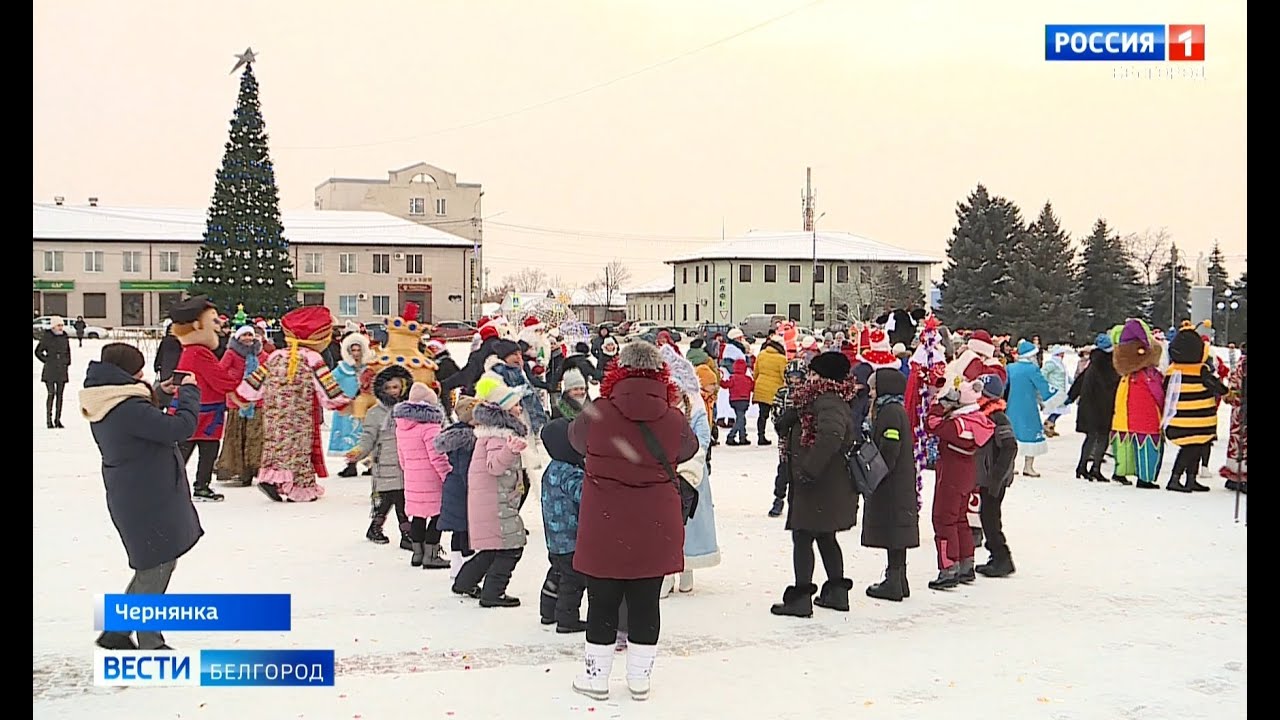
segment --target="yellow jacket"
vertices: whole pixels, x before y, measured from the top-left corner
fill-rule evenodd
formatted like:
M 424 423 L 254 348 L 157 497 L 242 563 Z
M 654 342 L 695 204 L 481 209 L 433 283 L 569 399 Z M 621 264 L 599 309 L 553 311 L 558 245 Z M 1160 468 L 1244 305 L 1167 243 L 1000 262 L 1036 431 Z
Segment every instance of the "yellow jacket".
M 754 369 L 754 384 L 753 401 L 760 403 L 771 404 L 776 393 L 785 383 L 785 370 L 788 358 L 771 345 L 766 345 L 756 358 Z

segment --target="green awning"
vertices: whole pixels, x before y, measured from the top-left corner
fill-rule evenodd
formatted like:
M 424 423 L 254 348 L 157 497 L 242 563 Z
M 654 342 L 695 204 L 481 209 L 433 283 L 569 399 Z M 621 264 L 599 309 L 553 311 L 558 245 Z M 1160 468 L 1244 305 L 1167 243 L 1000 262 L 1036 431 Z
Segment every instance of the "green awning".
M 315 282 L 302 282 L 294 281 L 294 289 L 299 292 L 323 292 L 325 289 L 325 282 L 321 281 Z
M 33 280 L 33 290 L 49 292 L 70 292 L 74 290 L 74 280 Z
M 186 280 L 136 280 L 132 281 L 122 280 L 120 284 L 120 290 L 125 291 L 185 292 L 189 289 L 191 282 Z

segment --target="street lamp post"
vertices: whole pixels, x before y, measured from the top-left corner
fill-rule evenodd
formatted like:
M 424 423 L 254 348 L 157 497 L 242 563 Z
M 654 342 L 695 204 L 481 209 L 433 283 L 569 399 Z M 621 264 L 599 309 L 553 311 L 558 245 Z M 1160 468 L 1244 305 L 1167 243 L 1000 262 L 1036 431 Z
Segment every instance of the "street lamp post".
M 1229 288 L 1224 291 L 1224 300 L 1217 303 L 1216 308 L 1225 315 L 1225 331 L 1227 344 L 1231 342 L 1230 325 L 1232 313 L 1239 308 L 1239 302 L 1232 297 L 1233 291 Z

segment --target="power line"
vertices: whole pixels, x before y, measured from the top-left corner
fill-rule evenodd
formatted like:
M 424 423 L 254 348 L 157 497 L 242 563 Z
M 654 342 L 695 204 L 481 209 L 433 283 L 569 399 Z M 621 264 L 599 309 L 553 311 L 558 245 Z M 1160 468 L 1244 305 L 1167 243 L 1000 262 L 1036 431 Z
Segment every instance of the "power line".
M 394 140 L 341 145 L 315 146 L 280 146 L 272 149 L 287 151 L 312 151 L 365 148 L 399 144 L 447 133 L 462 130 L 505 119 L 590 93 L 666 66 L 726 43 L 775 23 L 820 4 L 827 0 L 813 0 L 805 4 L 714 41 L 664 60 L 579 90 L 475 121 Z

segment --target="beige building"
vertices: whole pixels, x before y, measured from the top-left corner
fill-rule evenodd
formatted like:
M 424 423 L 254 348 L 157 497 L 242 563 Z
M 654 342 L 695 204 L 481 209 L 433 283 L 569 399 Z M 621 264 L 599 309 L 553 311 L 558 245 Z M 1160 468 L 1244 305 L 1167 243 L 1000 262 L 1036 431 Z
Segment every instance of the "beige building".
M 887 265 L 897 270 L 908 283 L 919 284 L 927 299 L 931 268 L 941 260 L 843 232 L 773 232 L 753 231 L 740 238 L 731 239 L 668 261 L 675 268 L 673 311 L 676 325 L 694 325 L 704 321 L 739 325 L 750 314 L 765 313 L 786 316 L 807 327 L 824 327 L 831 323 L 866 318 L 871 312 L 879 313 L 885 300 L 878 292 L 883 270 Z
M 634 321 L 651 321 L 666 325 L 673 324 L 682 326 L 686 324 L 677 320 L 675 312 L 676 299 L 674 284 L 670 278 L 664 278 L 639 287 L 633 288 L 626 292 L 626 319 Z
M 421 162 L 401 169 L 389 171 L 386 179 L 330 178 L 315 188 L 314 205 L 316 210 L 381 212 L 435 228 L 472 241 L 475 250 L 468 262 L 466 280 L 470 288 L 468 295 L 478 301 L 483 270 L 483 224 L 481 210 L 482 188 L 480 184 L 458 182 L 455 174 Z M 467 320 L 481 316 L 478 306 L 468 305 Z
M 182 298 L 193 274 L 195 259 L 206 226 L 204 209 L 144 209 L 33 203 L 33 313 L 84 317 L 90 323 L 110 327 L 159 325 L 171 304 Z M 406 300 L 419 303 L 423 317 L 436 321 L 470 319 L 472 296 L 467 281 L 473 249 L 472 240 L 379 212 L 341 211 L 286 211 L 281 214 L 285 237 L 290 243 L 300 303 L 326 305 L 338 320 L 377 321 L 399 312 Z

